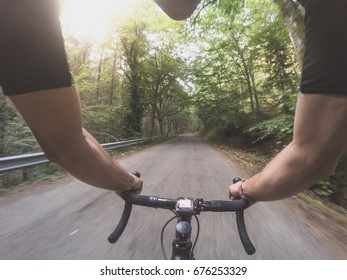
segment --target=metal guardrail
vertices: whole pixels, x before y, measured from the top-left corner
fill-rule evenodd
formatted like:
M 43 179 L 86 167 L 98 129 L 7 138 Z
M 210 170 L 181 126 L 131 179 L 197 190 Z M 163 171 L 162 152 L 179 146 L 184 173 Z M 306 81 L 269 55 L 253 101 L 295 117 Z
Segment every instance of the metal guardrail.
M 33 167 L 38 165 L 45 164 L 50 162 L 43 153 L 35 153 L 31 154 L 27 154 L 7 157 L 0 157 L 0 173 L 5 172 Z M 102 145 L 105 150 L 109 150 L 114 149 L 130 146 L 147 142 L 156 139 L 160 138 L 160 136 L 156 137 L 136 139 L 102 144 Z

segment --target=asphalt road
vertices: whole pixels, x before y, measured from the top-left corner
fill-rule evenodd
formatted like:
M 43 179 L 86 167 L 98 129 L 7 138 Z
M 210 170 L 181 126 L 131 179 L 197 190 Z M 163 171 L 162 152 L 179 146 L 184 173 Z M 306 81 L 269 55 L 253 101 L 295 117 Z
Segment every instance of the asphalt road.
M 70 260 L 77 259 L 162 259 L 160 244 L 160 235 L 163 224 L 173 215 L 170 211 L 152 209 L 135 206 L 127 228 L 117 243 L 113 245 L 107 242 L 108 235 L 114 228 L 122 210 L 123 202 L 112 192 L 92 187 L 68 176 L 53 182 L 43 182 L 23 191 L 0 197 L 0 259 L 40 259 Z M 290 199 L 278 202 L 259 203 L 248 209 L 245 214 L 247 228 L 257 250 L 253 256 L 247 256 L 240 242 L 236 228 L 235 215 L 231 213 L 201 213 L 200 218 L 200 236 L 195 251 L 196 259 L 347 259 L 347 243 L 337 242 L 323 233 L 325 225 L 321 229 L 304 217 Z M 131 171 L 139 170 L 145 183 L 143 194 L 175 198 L 181 196 L 202 197 L 206 199 L 226 199 L 228 186 L 234 177 L 243 173 L 234 168 L 220 153 L 194 136 L 187 134 L 125 157 L 119 162 Z M 168 256 L 170 248 L 174 233 L 174 223 L 167 228 L 164 240 Z

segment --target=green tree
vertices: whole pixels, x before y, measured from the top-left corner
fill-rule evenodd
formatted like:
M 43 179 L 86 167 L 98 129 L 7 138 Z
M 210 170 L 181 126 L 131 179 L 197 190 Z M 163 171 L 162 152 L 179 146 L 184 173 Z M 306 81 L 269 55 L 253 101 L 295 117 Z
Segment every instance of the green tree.
M 145 74 L 144 89 L 146 87 L 148 108 L 147 112 L 150 117 L 150 121 L 151 125 L 150 130 L 150 135 L 154 134 L 156 120 L 159 127 L 159 133 L 162 134 L 166 133 L 170 124 L 170 120 L 185 109 L 189 104 L 189 97 L 183 84 L 187 72 L 187 68 L 185 63 L 181 58 L 175 57 L 175 53 L 173 45 L 169 41 L 167 45 L 162 44 L 161 48 L 156 48 L 152 50 L 145 64 Z
M 129 84 L 129 111 L 125 118 L 125 130 L 129 136 L 139 135 L 141 132 L 141 123 L 143 115 L 143 107 L 141 97 L 140 85 L 141 73 L 140 66 L 141 68 L 141 62 L 146 54 L 146 36 L 145 38 L 146 23 L 135 20 L 128 23 L 128 25 L 123 27 L 120 40 L 121 42 L 123 58 L 125 62 L 124 66 L 126 66 L 124 73 L 128 80 Z

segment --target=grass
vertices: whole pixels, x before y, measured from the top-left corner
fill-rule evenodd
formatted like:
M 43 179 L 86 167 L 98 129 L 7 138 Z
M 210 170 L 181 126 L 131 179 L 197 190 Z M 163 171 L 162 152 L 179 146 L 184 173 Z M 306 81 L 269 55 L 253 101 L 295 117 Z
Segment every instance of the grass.
M 324 201 L 320 199 L 315 196 L 310 192 L 302 192 L 295 196 L 300 200 L 305 202 L 306 206 L 310 209 L 314 211 L 318 211 L 325 216 L 332 219 L 342 226 L 347 228 L 347 212 L 346 210 L 342 208 L 332 204 L 327 201 Z

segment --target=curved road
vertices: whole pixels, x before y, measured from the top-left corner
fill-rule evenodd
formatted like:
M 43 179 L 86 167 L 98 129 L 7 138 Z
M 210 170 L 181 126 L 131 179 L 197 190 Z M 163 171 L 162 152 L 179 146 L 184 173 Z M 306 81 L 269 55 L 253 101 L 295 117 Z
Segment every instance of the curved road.
M 8 195 L 0 197 L 0 259 L 124 259 L 162 259 L 160 247 L 160 234 L 162 226 L 173 215 L 168 211 L 152 209 L 135 206 L 127 228 L 118 242 L 114 245 L 107 243 L 107 236 L 113 230 L 123 206 L 122 201 L 112 192 L 90 187 L 68 176 L 50 183 L 40 183 L 41 185 Z M 347 246 L 336 246 L 334 242 L 329 242 L 320 230 L 298 215 L 289 199 L 281 202 L 259 203 L 247 210 L 245 216 L 249 234 L 257 249 L 256 255 L 247 256 L 242 247 L 236 230 L 235 215 L 230 213 L 201 213 L 200 218 L 201 231 L 195 254 L 197 259 L 347 259 Z M 186 134 L 156 146 L 151 147 L 123 158 L 120 163 L 130 170 L 140 170 L 145 183 L 143 194 L 171 197 L 183 196 L 202 197 L 209 199 L 227 199 L 227 187 L 235 176 L 239 175 L 240 171 L 236 170 L 215 150 L 194 136 Z M 164 241 L 167 245 L 168 255 L 174 231 L 174 223 L 167 228 Z

